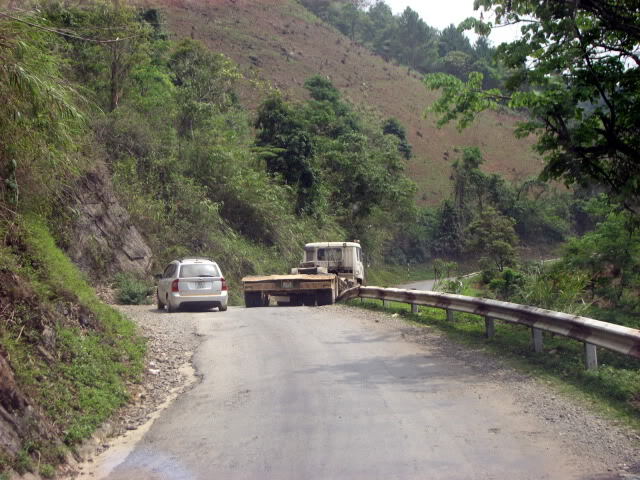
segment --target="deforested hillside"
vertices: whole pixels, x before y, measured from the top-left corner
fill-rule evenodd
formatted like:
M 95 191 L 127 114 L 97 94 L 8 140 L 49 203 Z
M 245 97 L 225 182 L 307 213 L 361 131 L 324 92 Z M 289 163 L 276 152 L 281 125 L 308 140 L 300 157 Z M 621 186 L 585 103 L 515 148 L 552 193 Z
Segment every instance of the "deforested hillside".
M 240 65 L 243 74 L 255 81 L 241 89 L 242 102 L 254 109 L 264 96 L 264 89 L 270 86 L 278 88 L 295 101 L 307 97 L 304 81 L 314 74 L 325 75 L 352 102 L 360 108 L 370 110 L 383 118 L 396 117 L 406 129 L 408 141 L 413 147 L 414 156 L 408 163 L 408 174 L 418 185 L 417 199 L 419 203 L 433 205 L 442 200 L 450 188 L 451 165 L 459 147 L 478 146 L 485 157 L 484 170 L 504 174 L 508 179 L 521 180 L 540 171 L 543 162 L 531 151 L 532 140 L 516 140 L 511 133 L 517 118 L 510 114 L 487 113 L 473 126 L 459 133 L 454 127 L 440 129 L 435 127 L 433 118 L 424 118 L 424 111 L 436 98 L 435 94 L 426 90 L 419 75 L 405 67 L 384 60 L 342 34 L 316 17 L 295 0 L 157 0 L 152 2 L 145 0 L 145 4 L 162 6 L 167 27 L 174 35 L 199 40 L 215 51 L 224 53 Z

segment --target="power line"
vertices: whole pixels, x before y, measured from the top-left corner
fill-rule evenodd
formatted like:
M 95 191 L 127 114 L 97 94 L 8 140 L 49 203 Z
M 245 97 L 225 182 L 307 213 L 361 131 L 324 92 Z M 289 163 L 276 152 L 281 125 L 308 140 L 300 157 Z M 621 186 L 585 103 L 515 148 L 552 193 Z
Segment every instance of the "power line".
M 103 44 L 108 44 L 117 43 L 144 35 L 142 34 L 132 35 L 127 37 L 103 40 L 92 38 L 84 37 L 56 29 L 33 23 L 28 21 L 8 14 L 0 11 L 0 16 L 25 24 L 29 26 L 66 37 L 88 42 Z

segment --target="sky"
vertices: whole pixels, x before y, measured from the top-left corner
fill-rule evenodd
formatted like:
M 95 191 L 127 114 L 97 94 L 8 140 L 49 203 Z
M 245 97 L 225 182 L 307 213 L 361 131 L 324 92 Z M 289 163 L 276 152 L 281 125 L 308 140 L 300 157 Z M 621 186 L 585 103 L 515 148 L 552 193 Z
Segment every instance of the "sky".
M 456 25 L 468 17 L 479 17 L 479 12 L 473 11 L 473 0 L 386 0 L 385 3 L 390 6 L 395 14 L 400 14 L 408 6 L 419 14 L 420 16 L 427 24 L 440 30 L 452 23 Z M 489 38 L 495 45 L 507 41 L 511 41 L 518 36 L 519 31 L 518 27 L 496 28 Z M 469 37 L 473 40 L 476 38 L 474 34 L 468 32 Z

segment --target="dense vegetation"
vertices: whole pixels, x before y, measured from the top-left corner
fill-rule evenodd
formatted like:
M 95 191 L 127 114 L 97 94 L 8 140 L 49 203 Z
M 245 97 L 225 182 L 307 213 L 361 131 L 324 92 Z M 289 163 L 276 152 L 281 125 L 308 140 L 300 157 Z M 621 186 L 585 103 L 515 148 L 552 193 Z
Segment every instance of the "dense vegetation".
M 417 12 L 408 7 L 399 15 L 394 15 L 391 9 L 384 1 L 342 0 L 302 0 L 302 4 L 354 41 L 361 43 L 387 60 L 393 60 L 422 73 L 444 72 L 465 80 L 470 72 L 477 71 L 484 73 L 485 88 L 491 88 L 499 85 L 504 75 L 503 68 L 495 60 L 495 49 L 485 37 L 480 37 L 473 45 L 463 31 L 452 24 L 441 31 L 428 25 Z
M 497 24 L 515 23 L 521 25 L 522 37 L 497 49 L 496 56 L 509 70 L 504 89 L 483 89 L 483 72 L 471 73 L 465 83 L 456 77 L 440 73 L 428 75 L 424 81 L 429 89 L 442 89 L 442 97 L 430 109 L 441 115 L 440 124 L 455 120 L 461 128 L 468 125 L 480 111 L 490 108 L 517 108 L 528 114 L 517 130 L 516 135 L 538 134 L 537 150 L 545 156 L 546 164 L 541 180 L 561 180 L 567 185 L 589 193 L 574 211 L 585 224 L 576 230 L 583 234 L 591 222 L 593 230 L 569 241 L 562 251 L 562 259 L 548 269 L 522 267 L 520 271 L 500 268 L 485 271 L 484 280 L 497 296 L 549 308 L 591 313 L 595 316 L 638 328 L 640 276 L 638 257 L 640 246 L 638 208 L 639 186 L 637 130 L 640 126 L 638 107 L 640 87 L 639 61 L 634 49 L 640 39 L 637 27 L 637 14 L 634 2 L 582 2 L 578 4 L 499 1 L 477 1 L 479 7 L 493 10 Z M 477 19 L 469 19 L 464 24 L 482 34 L 488 33 L 494 25 Z
M 527 112 L 530 120 L 521 123 L 516 133 L 522 136 L 534 133 L 538 135 L 537 150 L 545 156 L 546 164 L 543 174 L 544 179 L 560 179 L 568 185 L 595 186 L 604 190 L 612 200 L 637 214 L 640 191 L 637 157 L 640 151 L 636 132 L 640 123 L 638 108 L 640 101 L 640 60 L 635 52 L 640 36 L 636 24 L 638 19 L 635 2 L 587 2 L 574 5 L 485 0 L 476 3 L 484 8 L 494 9 L 497 23 L 521 24 L 522 37 L 514 42 L 500 45 L 496 57 L 510 69 L 503 89 L 482 89 L 483 73 L 476 72 L 463 82 L 451 76 L 441 74 L 427 75 L 426 84 L 431 89 L 443 88 L 443 95 L 432 109 L 442 114 L 441 122 L 457 120 L 460 126 L 466 126 L 482 110 L 507 106 Z M 470 18 L 465 25 L 485 35 L 493 24 Z

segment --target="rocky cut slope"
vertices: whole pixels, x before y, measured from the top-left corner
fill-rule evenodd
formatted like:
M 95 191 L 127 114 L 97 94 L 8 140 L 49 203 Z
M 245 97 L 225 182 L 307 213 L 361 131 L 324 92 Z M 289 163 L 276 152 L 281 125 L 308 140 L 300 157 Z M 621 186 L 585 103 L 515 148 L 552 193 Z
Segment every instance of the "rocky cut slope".
M 436 204 L 449 192 L 450 164 L 458 157 L 457 147 L 480 146 L 486 161 L 486 170 L 503 174 L 509 179 L 522 179 L 540 172 L 542 161 L 531 150 L 532 140 L 516 140 L 511 133 L 518 119 L 515 115 L 487 113 L 472 126 L 460 133 L 453 127 L 437 129 L 432 118 L 424 118 L 424 110 L 436 99 L 436 93 L 426 91 L 419 75 L 402 66 L 387 62 L 351 40 L 320 20 L 294 0 L 138 0 L 145 5 L 162 7 L 168 28 L 177 37 L 189 37 L 202 41 L 214 51 L 225 53 L 240 65 L 247 78 L 254 81 L 246 83 L 241 93 L 243 103 L 254 110 L 263 98 L 266 85 L 277 87 L 294 100 L 305 98 L 304 80 L 315 74 L 326 75 L 345 96 L 359 108 L 373 111 L 382 118 L 395 117 L 405 126 L 414 154 L 408 165 L 408 173 L 418 186 L 417 201 L 422 204 Z

